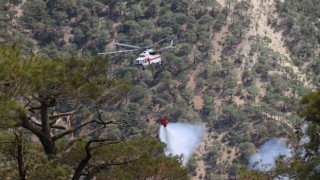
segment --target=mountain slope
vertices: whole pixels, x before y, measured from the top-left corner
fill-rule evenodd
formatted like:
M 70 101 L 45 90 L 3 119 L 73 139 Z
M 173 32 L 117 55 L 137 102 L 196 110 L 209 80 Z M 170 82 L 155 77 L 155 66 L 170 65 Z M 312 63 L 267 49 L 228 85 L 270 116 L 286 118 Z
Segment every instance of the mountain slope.
M 33 0 L 31 1 L 19 1 L 15 4 L 6 3 L 9 8 L 0 9 L 2 14 L 12 14 L 4 20 L 12 23 L 1 23 L 0 40 L 4 44 L 19 42 L 25 53 L 36 52 L 43 56 L 56 57 L 80 56 L 87 59 L 103 51 L 115 49 L 114 45 L 115 41 L 136 45 L 149 45 L 172 34 L 176 35 L 175 48 L 162 53 L 163 66 L 150 66 L 145 70 L 127 65 L 138 56 L 139 52 L 110 56 L 111 71 L 107 74 L 132 82 L 133 90 L 122 103 L 105 107 L 106 113 L 118 113 L 122 117 L 137 120 L 137 128 L 145 130 L 154 137 L 158 132 L 158 126 L 155 122 L 165 114 L 172 122 L 204 122 L 207 126 L 204 140 L 195 152 L 195 161 L 198 167 L 190 167 L 190 171 L 195 172 L 194 179 L 235 178 L 234 167 L 247 164 L 248 156 L 255 151 L 267 140 L 274 137 L 284 137 L 292 132 L 296 117 L 295 112 L 298 106 L 298 99 L 316 84 L 316 77 L 309 74 L 315 74 L 319 63 L 316 58 L 302 61 L 288 44 L 290 40 L 294 39 L 283 24 L 289 24 L 281 9 L 285 9 L 285 2 L 274 0 L 265 1 L 253 0 L 223 0 L 211 1 L 203 0 L 187 1 L 168 0 L 158 1 L 90 1 L 86 0 L 74 1 L 53 1 Z M 319 49 L 314 48 L 312 54 L 317 54 Z M 311 71 L 305 72 L 313 64 Z

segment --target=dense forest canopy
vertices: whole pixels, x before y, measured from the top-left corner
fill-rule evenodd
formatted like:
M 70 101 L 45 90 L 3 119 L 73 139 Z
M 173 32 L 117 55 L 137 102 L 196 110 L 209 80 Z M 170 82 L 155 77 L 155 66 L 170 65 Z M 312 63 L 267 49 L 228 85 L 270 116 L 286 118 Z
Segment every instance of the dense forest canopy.
M 270 0 L 266 1 L 250 0 L 159 0 L 153 1 L 107 0 L 4 0 L 0 2 L 0 93 L 1 140 L 0 165 L 3 176 L 22 177 L 55 177 L 79 179 L 81 175 L 91 178 L 140 178 L 160 177 L 183 178 L 188 176 L 185 167 L 179 166 L 179 157 L 164 157 L 163 152 L 164 145 L 156 139 L 159 127 L 158 119 L 165 115 L 172 122 L 194 123 L 205 122 L 206 132 L 203 141 L 187 165 L 188 171 L 193 178 L 204 179 L 260 178 L 277 177 L 291 166 L 296 168 L 284 175 L 294 178 L 315 178 L 319 173 L 311 169 L 318 164 L 318 147 L 317 100 L 318 94 L 312 93 L 299 101 L 303 96 L 316 89 L 319 83 L 320 62 L 319 53 L 319 2 L 315 0 Z M 257 152 L 265 142 L 275 137 L 287 138 L 292 147 L 299 143 L 300 125 L 305 124 L 301 117 L 310 123 L 307 133 L 310 137 L 310 143 L 305 145 L 311 158 L 307 163 L 297 155 L 291 161 L 281 161 L 274 172 L 249 171 L 245 168 L 251 155 Z M 144 70 L 130 65 L 141 51 L 104 56 L 96 56 L 101 52 L 116 50 L 115 41 L 138 46 L 150 46 L 167 36 L 173 36 L 174 48 L 161 52 L 163 66 L 152 64 Z M 37 163 L 45 164 L 53 171 L 41 173 Z M 120 152 L 114 157 L 110 155 L 113 148 Z M 41 154 L 39 160 L 30 160 L 37 154 Z M 144 173 L 137 173 L 146 167 L 151 167 Z M 171 41 L 163 41 L 159 46 L 165 46 Z M 310 105 L 303 111 L 304 104 Z M 103 169 L 99 172 L 95 167 Z

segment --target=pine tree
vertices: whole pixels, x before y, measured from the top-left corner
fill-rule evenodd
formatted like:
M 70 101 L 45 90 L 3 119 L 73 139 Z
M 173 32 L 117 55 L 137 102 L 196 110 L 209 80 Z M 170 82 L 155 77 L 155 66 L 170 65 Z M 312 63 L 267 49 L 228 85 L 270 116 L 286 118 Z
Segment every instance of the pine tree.
M 102 56 L 98 56 L 88 61 L 73 57 L 68 59 L 62 59 L 58 58 L 52 59 L 43 58 L 35 55 L 28 57 L 21 56 L 16 46 L 9 47 L 1 46 L 0 51 L 0 125 L 1 129 L 0 133 L 5 135 L 0 140 L 0 158 L 5 160 L 0 162 L 0 167 L 6 167 L 13 173 L 3 173 L 3 179 L 7 177 L 25 179 L 29 178 L 46 179 L 79 179 L 83 176 L 87 179 L 97 176 L 105 178 L 111 177 L 138 178 L 166 177 L 176 179 L 189 177 L 186 168 L 180 166 L 178 158 L 165 157 L 163 153 L 164 145 L 154 138 L 139 138 L 140 131 L 134 133 L 131 120 L 127 119 L 119 119 L 115 116 L 109 117 L 104 109 L 110 104 L 116 103 L 130 91 L 131 85 L 124 80 L 114 79 L 108 75 L 107 59 Z M 111 137 L 111 131 L 119 128 L 119 134 Z M 39 139 L 39 143 L 31 143 L 35 136 Z

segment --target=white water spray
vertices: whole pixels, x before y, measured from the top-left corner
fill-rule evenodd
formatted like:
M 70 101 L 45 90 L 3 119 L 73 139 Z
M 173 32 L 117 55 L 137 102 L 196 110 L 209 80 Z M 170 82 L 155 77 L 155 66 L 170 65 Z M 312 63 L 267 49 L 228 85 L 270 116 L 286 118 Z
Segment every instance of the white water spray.
M 167 144 L 166 150 L 165 151 L 166 155 L 183 155 L 183 165 L 186 165 L 188 161 L 191 156 L 193 151 L 200 142 L 202 140 L 204 132 L 205 129 L 203 124 L 198 124 L 192 125 L 194 124 L 178 123 L 169 123 L 165 129 L 162 125 L 160 128 L 160 132 L 159 133 L 161 141 Z
M 292 156 L 291 150 L 287 147 L 285 138 L 274 138 L 264 143 L 259 152 L 255 154 L 252 154 L 249 158 L 249 168 L 255 170 L 265 171 L 269 171 L 273 168 L 275 167 L 275 160 L 280 156 L 284 156 L 288 158 Z

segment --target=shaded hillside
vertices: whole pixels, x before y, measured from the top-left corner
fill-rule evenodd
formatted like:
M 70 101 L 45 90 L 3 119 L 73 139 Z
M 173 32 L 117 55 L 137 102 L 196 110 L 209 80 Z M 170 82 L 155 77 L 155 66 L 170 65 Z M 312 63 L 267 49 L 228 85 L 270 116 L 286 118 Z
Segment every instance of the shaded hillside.
M 277 29 L 282 29 L 284 36 L 284 41 L 288 49 L 291 53 L 292 60 L 295 65 L 299 67 L 300 70 L 305 72 L 307 75 L 305 79 L 306 81 L 311 82 L 317 85 L 319 84 L 319 56 L 320 48 L 319 50 L 320 36 L 319 32 L 320 24 L 318 21 L 320 14 L 318 10 L 320 6 L 320 3 L 317 1 L 307 1 L 301 4 L 300 1 L 290 0 L 291 1 L 279 2 L 277 4 L 277 11 L 279 14 L 279 19 L 270 18 L 270 24 Z
M 283 2 L 272 0 L 267 1 L 251 0 L 226 1 L 200 0 L 190 1 L 186 0 L 138 1 L 91 1 L 87 0 L 67 1 L 50 1 L 36 0 L 20 1 L 13 3 L 5 3 L 1 8 L 2 20 L 0 32 L 0 43 L 7 44 L 17 42 L 28 52 L 37 52 L 41 55 L 53 57 L 57 56 L 66 57 L 77 55 L 88 58 L 106 50 L 113 50 L 115 41 L 136 45 L 150 45 L 172 34 L 176 35 L 175 48 L 162 53 L 164 66 L 151 65 L 145 70 L 128 65 L 137 57 L 137 53 L 127 53 L 121 56 L 110 56 L 111 75 L 120 79 L 126 79 L 132 82 L 133 88 L 124 101 L 115 105 L 106 107 L 106 112 L 119 114 L 120 118 L 137 119 L 137 128 L 144 129 L 147 134 L 154 136 L 158 133 L 158 125 L 155 121 L 165 114 L 173 122 L 205 122 L 207 129 L 204 140 L 189 165 L 190 170 L 196 178 L 211 179 L 235 177 L 237 173 L 237 168 L 247 164 L 249 155 L 256 151 L 264 142 L 273 137 L 284 137 L 293 131 L 292 127 L 296 118 L 295 112 L 298 106 L 297 100 L 318 82 L 319 38 L 317 16 L 311 7 L 318 5 L 314 0 L 304 4 L 292 0 Z M 306 23 L 300 24 L 302 18 Z

